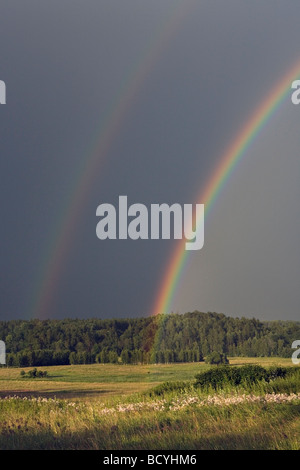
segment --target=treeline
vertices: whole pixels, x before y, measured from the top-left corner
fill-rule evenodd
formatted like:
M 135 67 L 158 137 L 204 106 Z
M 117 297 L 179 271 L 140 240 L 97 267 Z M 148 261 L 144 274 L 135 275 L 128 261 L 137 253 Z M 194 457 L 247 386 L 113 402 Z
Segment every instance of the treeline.
M 281 321 L 263 322 L 256 319 L 234 318 L 215 313 L 202 313 L 197 311 L 193 313 L 160 315 L 153 317 L 130 319 L 95 319 L 35 320 L 25 321 L 21 320 L 0 322 L 0 338 L 6 343 L 7 365 L 20 367 L 74 364 L 103 363 L 122 363 L 126 364 L 145 363 L 161 363 L 201 361 L 209 354 L 215 351 L 231 356 L 268 357 L 272 356 L 291 357 L 291 345 L 293 341 L 300 338 L 300 322 Z

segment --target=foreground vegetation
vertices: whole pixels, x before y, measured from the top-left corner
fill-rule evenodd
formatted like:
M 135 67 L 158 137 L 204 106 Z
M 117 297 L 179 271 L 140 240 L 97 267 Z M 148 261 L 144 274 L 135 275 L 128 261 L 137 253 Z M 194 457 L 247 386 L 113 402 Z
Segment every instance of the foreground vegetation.
M 300 367 L 283 367 L 288 365 L 287 360 L 278 360 L 276 367 L 274 360 L 266 359 L 261 361 L 263 369 L 253 365 L 244 367 L 236 358 L 234 366 L 230 358 L 231 365 L 223 367 L 189 364 L 159 365 L 148 374 L 143 366 L 91 365 L 89 372 L 84 373 L 83 366 L 69 366 L 69 385 L 76 385 L 74 391 L 82 392 L 88 385 L 87 394 L 76 394 L 74 399 L 58 399 L 52 393 L 42 397 L 42 386 L 56 381 L 63 388 L 66 382 L 64 374 L 68 367 L 61 368 L 60 382 L 53 375 L 59 373 L 59 368 L 47 368 L 48 373 L 45 378 L 19 379 L 20 369 L 0 369 L 0 385 L 17 383 L 30 384 L 37 393 L 36 397 L 30 394 L 13 396 L 9 392 L 0 401 L 0 449 L 104 449 L 108 450 L 141 449 L 147 450 L 162 449 L 190 450 L 203 449 L 257 449 L 300 450 Z M 106 368 L 107 376 L 102 375 L 102 385 L 109 384 L 106 379 L 110 380 L 121 366 L 124 373 L 118 384 L 119 395 L 95 393 L 95 399 L 91 401 L 89 393 L 95 385 L 95 374 L 100 380 L 100 369 Z M 200 380 L 211 372 L 231 369 L 230 377 L 242 377 L 237 386 L 226 379 L 227 373 L 218 372 L 218 382 L 213 386 Z M 130 386 L 147 385 L 135 393 L 119 393 L 125 384 Z M 180 373 L 178 366 L 186 368 L 186 375 Z M 92 379 L 91 369 L 94 369 L 94 383 Z M 267 375 L 258 375 L 259 371 Z M 249 364 L 250 359 L 243 361 Z
M 249 401 L 222 403 L 222 397 L 215 396 L 215 400 L 220 400 L 220 405 L 207 402 L 197 407 L 197 395 L 180 395 L 175 402 L 169 401 L 169 405 L 165 406 L 165 401 L 144 401 L 130 407 L 128 403 L 119 405 L 117 411 L 104 408 L 99 404 L 90 405 L 68 401 L 43 399 L 34 401 L 14 398 L 0 401 L 1 422 L 0 449 L 107 449 L 111 450 L 138 449 L 148 450 L 161 449 L 291 449 L 300 450 L 299 432 L 300 412 L 299 404 L 300 396 L 286 402 L 279 396 L 274 396 L 274 402 L 267 397 L 261 401 Z M 178 406 L 178 401 L 189 403 L 184 407 Z

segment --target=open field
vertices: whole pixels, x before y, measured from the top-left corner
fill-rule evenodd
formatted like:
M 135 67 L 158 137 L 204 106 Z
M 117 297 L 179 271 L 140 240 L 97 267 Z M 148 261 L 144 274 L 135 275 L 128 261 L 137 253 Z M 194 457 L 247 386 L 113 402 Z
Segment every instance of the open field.
M 82 449 L 113 450 L 138 449 L 149 450 L 162 449 L 185 450 L 257 449 L 300 450 L 300 375 L 296 367 L 292 375 L 269 382 L 250 384 L 237 387 L 228 386 L 220 390 L 207 390 L 191 387 L 195 374 L 210 369 L 204 364 L 189 363 L 185 364 L 173 364 L 124 366 L 105 364 L 47 367 L 39 368 L 48 372 L 49 377 L 38 379 L 20 378 L 20 369 L 0 368 L 0 449 Z M 274 366 L 292 366 L 291 359 L 243 358 L 231 358 L 231 365 L 259 364 L 265 367 Z M 166 382 L 186 381 L 187 387 L 158 395 L 153 392 L 153 387 Z
M 184 363 L 140 365 L 126 365 L 102 364 L 59 366 L 40 367 L 36 368 L 48 372 L 48 377 L 41 379 L 28 379 L 20 377 L 20 370 L 28 371 L 33 368 L 0 368 L 0 398 L 9 395 L 54 397 L 61 398 L 82 399 L 84 398 L 102 400 L 112 396 L 117 397 L 145 391 L 163 382 L 170 381 L 184 381 L 193 380 L 196 374 L 209 368 L 205 363 Z M 266 367 L 274 365 L 293 366 L 291 360 L 287 358 L 236 358 L 229 358 L 231 365 L 258 364 Z

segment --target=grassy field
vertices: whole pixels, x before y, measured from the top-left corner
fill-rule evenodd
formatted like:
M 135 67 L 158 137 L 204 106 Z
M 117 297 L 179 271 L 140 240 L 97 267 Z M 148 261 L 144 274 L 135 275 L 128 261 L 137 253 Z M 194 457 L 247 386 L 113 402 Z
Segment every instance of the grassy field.
M 20 369 L 1 367 L 0 372 L 0 449 L 103 449 L 107 450 L 142 449 L 146 450 L 163 449 L 215 449 L 287 449 L 300 450 L 300 374 L 268 383 L 249 385 L 245 387 L 228 387 L 223 390 L 201 390 L 188 387 L 184 390 L 171 392 L 158 397 L 148 392 L 162 382 L 191 381 L 200 372 L 209 369 L 205 364 L 188 363 L 184 364 L 173 364 L 124 366 L 104 364 L 42 367 L 50 376 L 39 379 L 20 378 Z M 291 359 L 267 358 L 230 358 L 230 365 L 258 364 L 268 367 L 273 365 L 292 366 Z
M 33 368 L 0 368 L 0 397 L 11 395 L 53 397 L 61 398 L 82 399 L 86 398 L 91 399 L 104 400 L 112 396 L 122 396 L 145 391 L 162 382 L 179 380 L 186 381 L 194 379 L 196 374 L 209 368 L 203 361 L 202 363 L 187 363 L 139 365 L 126 365 L 104 364 L 80 365 L 41 367 L 37 368 L 48 372 L 48 377 L 41 379 L 28 379 L 19 377 L 21 369 L 26 372 Z M 291 360 L 284 358 L 229 358 L 232 365 L 259 364 L 265 367 L 275 365 L 292 366 Z

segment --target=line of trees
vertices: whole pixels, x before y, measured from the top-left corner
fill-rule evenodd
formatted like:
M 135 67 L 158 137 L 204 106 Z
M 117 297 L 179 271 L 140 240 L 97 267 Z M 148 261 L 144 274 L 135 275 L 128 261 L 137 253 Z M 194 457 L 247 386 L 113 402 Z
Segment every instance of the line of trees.
M 152 317 L 129 319 L 102 319 L 29 320 L 0 321 L 0 339 L 6 342 L 7 365 L 20 367 L 73 364 L 104 363 L 123 363 L 127 364 L 146 363 L 199 362 L 214 351 L 231 356 L 268 356 L 291 357 L 291 345 L 293 341 L 300 338 L 300 322 L 281 321 L 263 322 L 256 319 L 234 318 L 213 312 L 203 313 L 195 311 L 181 315 L 177 314 L 159 315 Z

